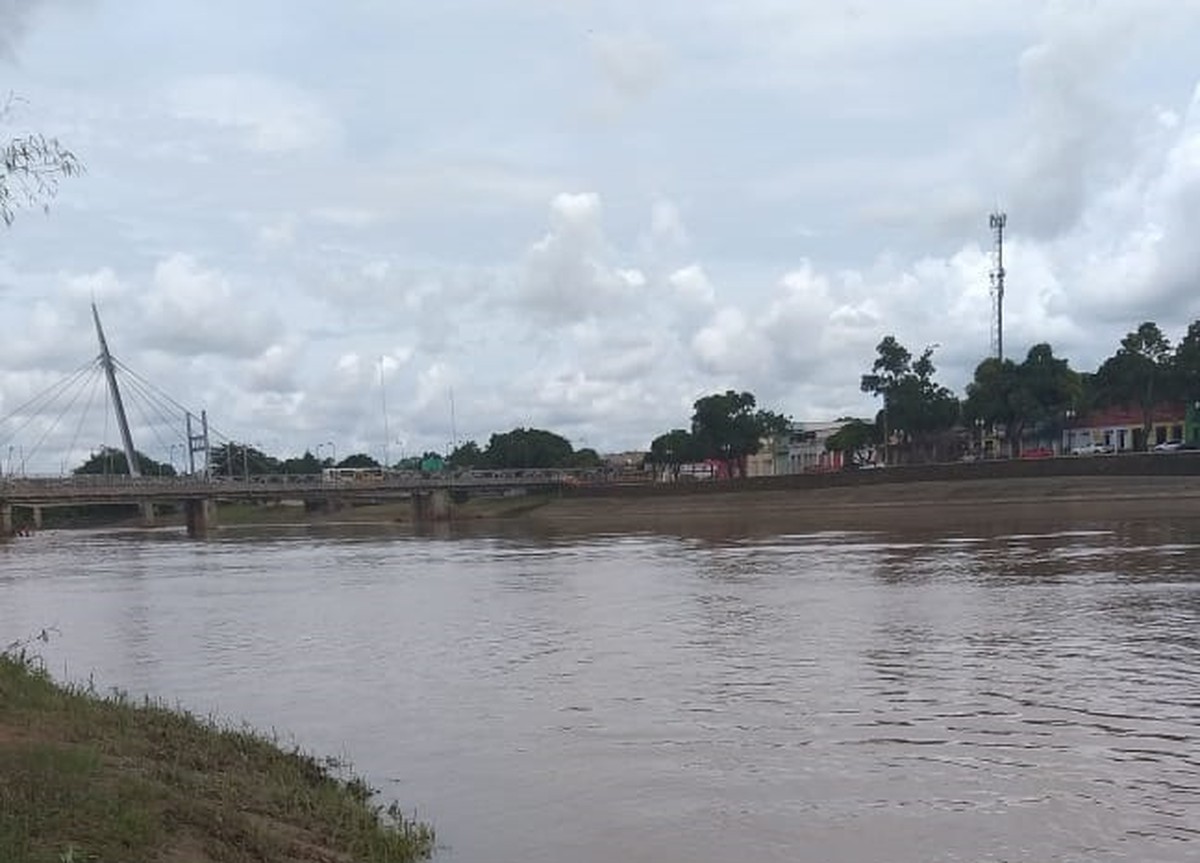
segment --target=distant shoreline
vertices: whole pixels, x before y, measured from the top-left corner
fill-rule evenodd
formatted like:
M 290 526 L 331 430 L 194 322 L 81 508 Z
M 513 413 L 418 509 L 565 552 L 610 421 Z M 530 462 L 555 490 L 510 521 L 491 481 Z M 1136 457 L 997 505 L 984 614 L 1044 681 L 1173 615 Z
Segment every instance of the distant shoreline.
M 734 489 L 675 494 L 569 496 L 553 499 L 524 516 L 531 522 L 549 528 L 586 528 L 601 531 L 645 530 L 688 533 L 707 528 L 735 528 L 750 533 L 806 532 L 817 530 L 872 530 L 894 528 L 940 530 L 1000 523 L 1032 527 L 1053 522 L 1083 524 L 1176 516 L 1200 516 L 1200 476 L 1060 476 L 946 480 L 881 483 L 824 488 Z
M 832 530 L 955 530 L 1006 524 L 1018 529 L 1038 529 L 1046 524 L 1085 525 L 1171 516 L 1200 518 L 1200 454 L 1112 457 L 971 465 L 954 464 L 712 482 L 654 483 L 567 488 L 551 493 L 475 499 L 454 507 L 451 523 L 465 530 L 578 534 L 648 532 L 687 535 L 719 533 L 770 534 Z M 216 530 L 289 525 L 386 524 L 415 527 L 410 502 L 404 500 L 310 513 L 295 505 L 221 506 Z M 126 519 L 86 527 L 137 527 L 138 521 Z M 160 526 L 174 526 L 177 518 L 162 521 Z

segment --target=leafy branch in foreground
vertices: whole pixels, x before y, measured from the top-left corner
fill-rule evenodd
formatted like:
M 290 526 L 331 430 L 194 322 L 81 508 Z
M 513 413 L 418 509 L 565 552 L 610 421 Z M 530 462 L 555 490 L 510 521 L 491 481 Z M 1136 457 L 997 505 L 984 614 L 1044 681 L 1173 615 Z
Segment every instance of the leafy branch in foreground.
M 36 133 L 12 138 L 0 145 L 0 216 L 6 225 L 11 225 L 19 208 L 40 205 L 48 210 L 48 200 L 57 194 L 59 181 L 65 177 L 77 176 L 83 172 L 83 166 L 78 157 L 55 138 Z M 0 113 L 1 120 L 10 112 L 13 101 L 11 97 Z

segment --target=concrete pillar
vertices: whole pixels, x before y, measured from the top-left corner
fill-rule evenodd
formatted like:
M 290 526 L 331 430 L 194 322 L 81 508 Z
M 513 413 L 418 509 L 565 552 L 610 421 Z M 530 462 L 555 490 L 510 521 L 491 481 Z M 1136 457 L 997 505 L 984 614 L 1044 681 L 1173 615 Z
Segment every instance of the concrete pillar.
M 414 492 L 412 499 L 414 522 L 433 522 L 450 520 L 452 515 L 452 502 L 450 492 L 445 489 L 433 489 L 426 492 Z
M 216 526 L 216 509 L 215 504 L 210 498 L 184 500 L 185 519 L 188 537 L 201 538 L 206 536 L 212 528 Z
M 155 526 L 155 521 L 156 513 L 154 501 L 144 500 L 139 503 L 142 526 L 147 528 Z
M 32 512 L 32 521 L 35 530 L 40 531 L 43 527 L 43 508 L 40 506 L 34 506 L 31 508 Z
M 5 537 L 13 535 L 13 506 L 7 502 L 0 505 L 0 535 Z

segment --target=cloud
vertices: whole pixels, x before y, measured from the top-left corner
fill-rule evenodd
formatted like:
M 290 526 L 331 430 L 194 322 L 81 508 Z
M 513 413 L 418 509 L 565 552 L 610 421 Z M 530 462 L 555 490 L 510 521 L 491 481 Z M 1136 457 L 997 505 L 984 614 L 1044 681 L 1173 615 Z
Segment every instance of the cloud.
M 623 106 L 645 99 L 661 86 L 666 77 L 667 63 L 667 53 L 663 44 L 643 33 L 638 32 L 596 34 L 591 37 L 592 53 L 608 94 Z
M 526 254 L 519 277 L 518 294 L 521 303 L 542 321 L 554 324 L 568 323 L 622 304 L 636 301 L 639 291 L 645 284 L 645 276 L 635 269 L 611 265 L 612 251 L 601 227 L 601 204 L 599 196 L 593 193 L 562 193 L 555 197 L 550 206 L 550 229 L 545 236 L 533 244 Z
M 203 268 L 191 255 L 176 253 L 158 262 L 154 269 L 151 286 L 141 301 L 143 338 L 148 346 L 176 355 L 191 356 L 206 354 L 217 354 L 248 359 L 259 355 L 272 344 L 272 333 L 278 332 L 280 324 L 275 312 L 258 306 L 258 298 L 243 288 L 237 288 L 221 271 Z
M 187 78 L 171 88 L 168 95 L 173 115 L 180 119 L 205 123 L 237 131 L 241 146 L 256 152 L 273 154 L 329 147 L 341 138 L 341 129 L 334 117 L 310 94 L 295 86 L 257 74 L 207 74 Z
M 0 0 L 0 60 L 10 60 L 14 58 L 16 48 L 28 30 L 31 20 L 38 8 L 47 5 L 43 0 Z

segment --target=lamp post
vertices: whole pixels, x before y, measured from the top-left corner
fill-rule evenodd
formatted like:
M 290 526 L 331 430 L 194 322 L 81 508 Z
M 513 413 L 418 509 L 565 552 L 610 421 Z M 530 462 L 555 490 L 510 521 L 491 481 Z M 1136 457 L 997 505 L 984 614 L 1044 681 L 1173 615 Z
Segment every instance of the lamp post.
M 977 456 L 980 461 L 984 456 L 984 442 L 983 437 L 984 421 L 982 417 L 977 417 L 974 421 L 977 439 Z
M 1064 434 L 1064 439 L 1063 454 L 1069 453 L 1073 447 L 1074 436 L 1073 425 L 1076 414 L 1073 408 L 1067 408 L 1065 412 L 1065 422 L 1067 429 Z

